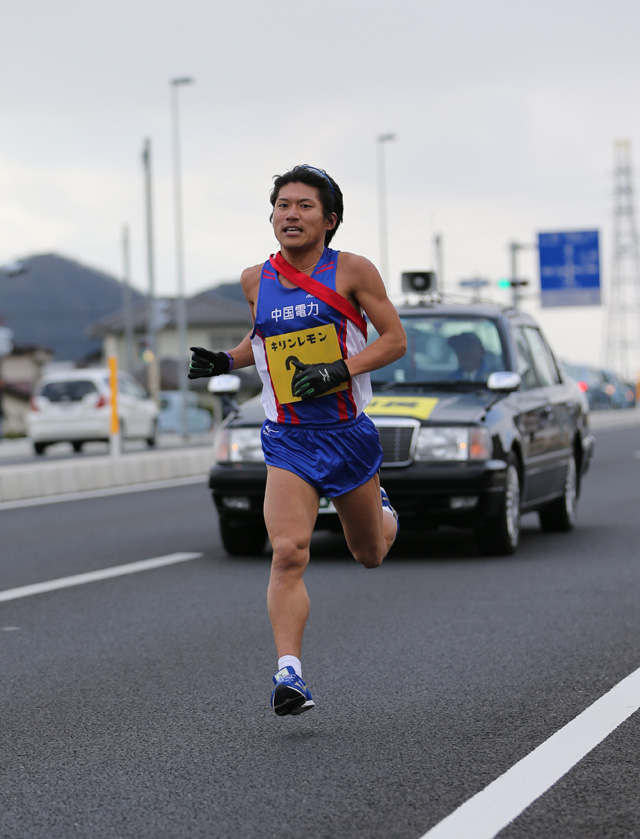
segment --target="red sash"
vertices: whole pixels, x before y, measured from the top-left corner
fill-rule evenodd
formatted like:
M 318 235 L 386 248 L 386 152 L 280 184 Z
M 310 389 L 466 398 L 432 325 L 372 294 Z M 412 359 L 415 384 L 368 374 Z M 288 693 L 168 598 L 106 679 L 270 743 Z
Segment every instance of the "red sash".
M 296 285 L 324 302 L 341 313 L 355 324 L 367 339 L 367 324 L 365 319 L 348 300 L 335 291 L 296 269 L 283 258 L 280 252 L 275 255 L 270 255 L 269 261 L 276 272 L 281 274 Z

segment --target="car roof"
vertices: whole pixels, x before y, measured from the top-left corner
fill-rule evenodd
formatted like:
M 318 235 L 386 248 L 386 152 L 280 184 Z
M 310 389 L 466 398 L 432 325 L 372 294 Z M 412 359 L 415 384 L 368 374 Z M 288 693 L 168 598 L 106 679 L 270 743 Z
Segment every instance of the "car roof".
M 506 319 L 514 323 L 536 325 L 535 320 L 526 313 L 509 307 L 487 302 L 467 303 L 424 301 L 414 304 L 406 302 L 396 303 L 396 308 L 400 315 L 404 317 L 436 316 L 449 317 L 463 317 L 489 319 L 495 320 Z

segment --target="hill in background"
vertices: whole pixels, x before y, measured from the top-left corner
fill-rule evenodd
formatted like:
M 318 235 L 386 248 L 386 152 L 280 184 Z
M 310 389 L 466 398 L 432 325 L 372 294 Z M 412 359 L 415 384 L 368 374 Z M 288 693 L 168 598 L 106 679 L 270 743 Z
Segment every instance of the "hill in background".
M 14 277 L 0 277 L 0 324 L 13 329 L 15 346 L 40 346 L 52 350 L 56 361 L 81 361 L 101 352 L 101 340 L 87 336 L 88 327 L 100 318 L 123 307 L 123 288 L 119 280 L 107 274 L 54 254 L 46 254 L 19 260 L 28 270 Z M 133 303 L 144 296 L 132 289 Z

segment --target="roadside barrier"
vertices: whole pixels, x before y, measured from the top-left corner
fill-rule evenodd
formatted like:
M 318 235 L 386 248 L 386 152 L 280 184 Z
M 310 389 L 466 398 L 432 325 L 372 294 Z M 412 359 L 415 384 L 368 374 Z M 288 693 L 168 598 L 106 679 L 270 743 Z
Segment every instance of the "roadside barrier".
M 163 451 L 132 453 L 118 456 L 90 457 L 66 461 L 41 462 L 0 467 L 0 502 L 20 500 L 150 482 L 190 477 L 207 476 L 212 462 L 212 450 L 208 447 L 195 447 Z

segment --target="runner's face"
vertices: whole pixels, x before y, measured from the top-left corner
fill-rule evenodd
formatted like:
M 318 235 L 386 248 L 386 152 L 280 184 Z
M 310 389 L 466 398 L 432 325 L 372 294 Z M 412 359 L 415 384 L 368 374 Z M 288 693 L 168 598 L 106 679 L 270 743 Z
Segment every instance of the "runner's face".
M 322 204 L 317 188 L 301 183 L 295 182 L 287 184 L 280 189 L 273 211 L 273 225 L 275 236 L 282 247 L 289 249 L 307 249 L 319 246 L 323 247 L 325 232 L 335 226 L 336 216 L 332 213 L 329 220 L 325 218 Z

